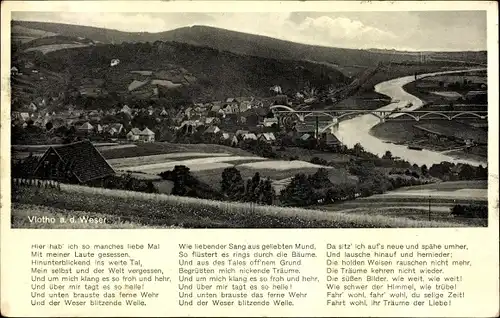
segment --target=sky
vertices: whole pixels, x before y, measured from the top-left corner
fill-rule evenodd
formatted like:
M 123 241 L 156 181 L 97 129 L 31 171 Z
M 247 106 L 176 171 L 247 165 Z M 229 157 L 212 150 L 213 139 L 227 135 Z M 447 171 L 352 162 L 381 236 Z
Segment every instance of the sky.
M 439 51 L 486 50 L 487 43 L 486 30 L 486 11 L 423 11 L 401 12 L 375 12 L 274 12 L 254 13 L 240 12 L 218 13 L 197 12 L 175 13 L 156 13 L 136 12 L 132 13 L 92 12 L 12 12 L 12 19 L 17 20 L 64 23 L 100 27 L 133 32 L 159 32 L 192 25 L 205 25 L 243 32 L 268 36 L 284 40 L 308 44 L 336 47 L 368 49 L 373 48 L 418 51 L 426 50 Z

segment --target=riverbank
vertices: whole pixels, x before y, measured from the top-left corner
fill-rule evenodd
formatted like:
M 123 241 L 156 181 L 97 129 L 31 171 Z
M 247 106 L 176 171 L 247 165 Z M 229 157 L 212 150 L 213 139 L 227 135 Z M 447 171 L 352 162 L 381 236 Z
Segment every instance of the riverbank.
M 485 120 L 467 118 L 460 120 L 422 120 L 418 122 L 410 119 L 402 121 L 387 121 L 383 123 L 379 123 L 370 129 L 371 135 L 387 142 L 405 145 L 417 145 L 422 148 L 451 156 L 459 159 L 481 161 L 487 161 L 487 127 L 483 128 Z M 452 96 L 436 94 L 436 91 L 443 91 L 447 93 L 455 93 L 459 96 L 466 91 L 448 91 L 447 85 L 455 85 L 473 79 L 480 83 L 486 81 L 486 77 L 481 77 L 477 74 L 473 76 L 444 75 L 433 77 L 428 77 L 411 82 L 402 87 L 406 92 L 420 99 L 424 105 L 420 110 L 435 111 L 459 110 L 468 111 L 482 111 L 487 110 L 487 105 L 471 104 L 464 101 L 459 102 Z M 473 140 L 476 145 L 472 147 L 466 147 L 465 140 Z
M 381 157 L 386 151 L 390 151 L 392 155 L 416 164 L 429 166 L 435 163 L 446 161 L 454 163 L 463 163 L 476 166 L 483 165 L 487 165 L 487 160 L 478 160 L 458 158 L 453 156 L 426 149 L 420 150 L 411 150 L 406 145 L 386 143 L 385 141 L 373 136 L 370 132 L 372 128 L 380 123 L 379 118 L 370 114 L 340 122 L 336 135 L 346 146 L 351 147 L 358 143 L 362 145 L 366 150 Z M 376 92 L 387 96 L 396 102 L 392 103 L 378 109 L 380 110 L 387 111 L 405 107 L 409 102 L 413 105 L 407 110 L 417 110 L 423 106 L 423 101 L 417 97 L 408 93 L 403 89 L 404 85 L 413 82 L 416 76 L 405 76 L 380 83 L 375 86 Z M 447 74 L 465 73 L 480 70 L 484 70 L 484 68 L 479 68 L 475 69 L 471 69 L 431 73 L 418 75 L 420 78 Z
M 470 135 L 485 134 L 488 133 L 479 129 L 474 129 L 463 123 L 445 120 L 427 120 L 420 123 L 412 120 L 406 121 L 387 121 L 376 125 L 370 129 L 370 134 L 375 137 L 388 143 L 392 143 L 402 145 L 414 145 L 430 151 L 438 152 L 444 154 L 460 159 L 466 160 L 487 161 L 487 145 L 481 145 L 473 147 L 467 150 L 463 142 L 452 140 L 445 137 L 441 138 L 427 136 L 422 130 L 417 128 L 421 126 L 431 127 L 438 131 L 442 128 L 462 133 L 469 133 Z

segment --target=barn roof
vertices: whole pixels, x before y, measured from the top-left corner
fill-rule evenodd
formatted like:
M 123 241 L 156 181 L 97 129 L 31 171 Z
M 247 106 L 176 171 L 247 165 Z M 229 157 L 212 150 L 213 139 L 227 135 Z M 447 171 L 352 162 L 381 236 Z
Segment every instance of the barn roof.
M 92 180 L 105 177 L 114 174 L 115 172 L 98 150 L 93 145 L 90 141 L 86 140 L 65 145 L 49 148 L 41 159 L 37 168 L 38 169 L 46 154 L 53 150 L 57 154 L 64 163 L 69 165 L 72 167 L 72 171 L 76 178 L 82 183 Z

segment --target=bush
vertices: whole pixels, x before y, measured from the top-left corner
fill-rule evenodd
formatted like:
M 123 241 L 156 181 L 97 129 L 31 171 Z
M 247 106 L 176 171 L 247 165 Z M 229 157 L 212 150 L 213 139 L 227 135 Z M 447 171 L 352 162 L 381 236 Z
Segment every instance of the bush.
M 328 165 L 328 162 L 324 159 L 317 157 L 313 157 L 309 162 L 313 164 L 321 165 L 325 165 L 324 166 Z
M 472 204 L 474 205 L 456 205 L 451 208 L 451 213 L 453 216 L 457 216 L 467 218 L 484 218 L 484 219 L 488 218 L 488 207 L 485 205 L 478 205 Z

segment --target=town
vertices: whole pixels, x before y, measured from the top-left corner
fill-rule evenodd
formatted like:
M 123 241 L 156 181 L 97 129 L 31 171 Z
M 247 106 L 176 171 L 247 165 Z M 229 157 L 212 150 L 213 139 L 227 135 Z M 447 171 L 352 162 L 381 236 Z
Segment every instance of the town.
M 289 44 L 294 47 L 271 57 L 266 49 L 243 53 L 211 36 L 219 32 L 234 40 L 240 36 L 232 31 L 201 26 L 176 30 L 187 36 L 193 32 L 205 35 L 212 43 L 201 45 L 170 39 L 168 34 L 151 34 L 147 39 L 135 33 L 126 33 L 133 41 L 103 39 L 101 35 L 109 30 L 39 22 L 13 21 L 11 73 L 11 159 L 13 222 L 17 227 L 74 226 L 86 228 L 131 227 L 349 227 L 487 226 L 487 198 L 488 92 L 485 51 L 461 52 L 416 52 L 329 48 L 327 56 L 312 46 L 310 59 L 296 55 L 302 44 Z M 59 220 L 58 216 L 85 211 L 67 224 L 30 222 L 34 208 L 40 217 Z M 282 40 L 273 39 L 265 45 L 281 49 Z M 250 44 L 254 35 L 244 34 Z

